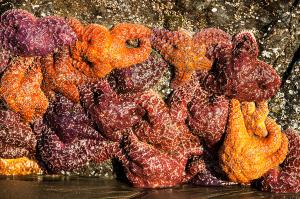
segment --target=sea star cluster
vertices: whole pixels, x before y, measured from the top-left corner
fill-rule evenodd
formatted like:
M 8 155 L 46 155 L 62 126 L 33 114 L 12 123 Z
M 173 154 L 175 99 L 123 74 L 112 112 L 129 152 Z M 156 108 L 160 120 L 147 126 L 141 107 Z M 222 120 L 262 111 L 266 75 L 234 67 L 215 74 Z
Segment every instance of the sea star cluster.
M 208 186 L 224 186 L 236 184 L 249 184 L 260 183 L 261 190 L 277 192 L 299 192 L 299 135 L 291 130 L 282 132 L 280 126 L 268 116 L 269 111 L 267 101 L 279 90 L 280 78 L 272 67 L 257 58 L 259 53 L 257 42 L 251 32 L 240 32 L 233 36 L 219 29 L 213 28 L 204 29 L 194 34 L 183 30 L 173 31 L 156 28 L 152 29 L 140 24 L 123 23 L 114 25 L 111 29 L 98 24 L 85 24 L 74 18 L 64 18 L 52 16 L 37 18 L 24 10 L 8 10 L 1 16 L 0 29 L 0 174 L 9 175 L 22 175 L 45 172 L 51 174 L 77 172 L 89 165 L 105 163 L 109 160 L 116 160 L 115 168 L 133 187 L 150 188 L 171 187 L 185 183 Z M 165 74 L 172 74 L 170 94 L 162 96 L 157 91 L 160 84 L 164 79 Z
M 38 19 L 33 15 L 25 10 L 17 9 L 13 9 L 7 11 L 1 15 L 0 38 L 2 46 L 7 50 L 9 50 L 12 54 L 17 55 L 31 56 L 46 55 L 52 52 L 57 48 L 69 45 L 75 42 L 76 36 L 74 32 L 63 18 L 59 17 L 51 16 Z
M 289 151 L 285 160 L 280 166 L 279 168 L 274 168 L 270 170 L 263 176 L 262 181 L 262 190 L 280 193 L 287 193 L 291 192 L 298 193 L 300 192 L 300 151 L 299 147 L 300 143 L 300 137 L 299 132 L 289 129 L 285 131 L 287 137 L 289 141 Z

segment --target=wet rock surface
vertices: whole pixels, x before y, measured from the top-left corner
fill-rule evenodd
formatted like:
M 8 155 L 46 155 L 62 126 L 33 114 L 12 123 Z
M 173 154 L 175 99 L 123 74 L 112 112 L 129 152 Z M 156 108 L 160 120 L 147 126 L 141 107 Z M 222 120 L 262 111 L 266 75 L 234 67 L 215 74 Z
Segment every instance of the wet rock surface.
M 282 0 L 244 1 L 240 0 L 228 1 L 224 1 L 210 0 L 206 1 L 184 0 L 150 0 L 146 1 L 130 0 L 80 0 L 76 1 L 68 0 L 59 0 L 55 1 L 45 0 L 2 0 L 0 3 L 0 13 L 12 8 L 21 8 L 29 11 L 40 17 L 49 15 L 72 16 L 77 18 L 87 23 L 99 23 L 108 27 L 121 22 L 130 22 L 141 23 L 151 27 L 162 27 L 174 30 L 182 28 L 192 31 L 197 31 L 206 27 L 215 27 L 220 28 L 232 34 L 245 30 L 251 30 L 255 35 L 258 40 L 260 49 L 260 59 L 270 64 L 275 68 L 282 78 L 282 86 L 279 92 L 270 102 L 272 114 L 284 128 L 288 126 L 300 130 L 300 125 L 299 112 L 300 108 L 299 89 L 299 65 L 300 23 L 300 4 L 299 0 L 292 0 L 288 1 Z

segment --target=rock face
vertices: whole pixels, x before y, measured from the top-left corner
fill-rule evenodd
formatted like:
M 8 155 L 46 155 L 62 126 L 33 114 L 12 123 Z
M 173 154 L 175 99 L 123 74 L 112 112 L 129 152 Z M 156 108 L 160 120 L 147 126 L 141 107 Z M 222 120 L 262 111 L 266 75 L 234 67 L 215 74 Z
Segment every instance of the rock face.
M 68 0 L 59 0 L 54 3 L 48 0 L 5 0 L 0 2 L 0 14 L 9 9 L 14 8 L 21 8 L 27 10 L 40 17 L 49 15 L 72 16 L 89 23 L 93 22 L 102 24 L 109 27 L 120 22 L 132 22 L 145 24 L 150 27 L 164 27 L 172 30 L 182 28 L 192 31 L 197 31 L 205 27 L 216 27 L 224 30 L 231 34 L 244 30 L 251 30 L 255 35 L 258 40 L 261 52 L 260 58 L 273 66 L 281 76 L 283 81 L 281 90 L 270 103 L 272 114 L 277 117 L 281 125 L 286 126 L 288 125 L 299 130 L 300 128 L 299 113 L 300 109 L 299 88 L 299 79 L 300 67 L 299 58 L 300 30 L 300 3 L 298 0 L 284 1 L 285 0 L 259 1 L 256 2 L 237 0 L 231 2 L 225 1 L 210 0 L 206 1 L 182 0 L 151 0 L 147 1 L 125 0 L 80 0 L 76 1 Z

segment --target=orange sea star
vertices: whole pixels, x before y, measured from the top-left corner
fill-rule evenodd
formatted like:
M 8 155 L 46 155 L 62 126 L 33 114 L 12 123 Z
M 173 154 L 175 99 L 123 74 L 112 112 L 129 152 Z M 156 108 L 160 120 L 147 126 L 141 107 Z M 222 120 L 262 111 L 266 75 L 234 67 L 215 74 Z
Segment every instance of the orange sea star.
M 135 64 L 141 63 L 147 59 L 151 51 L 151 46 L 150 42 L 151 30 L 143 25 L 123 23 L 117 25 L 110 30 L 103 26 L 96 24 L 90 24 L 86 26 L 81 25 L 78 20 L 70 18 L 68 21 L 70 26 L 74 29 L 79 39 L 72 47 L 72 57 L 74 58 L 77 69 L 78 68 L 88 76 L 93 77 L 99 77 L 101 78 L 105 76 L 114 68 L 125 68 Z M 139 40 L 139 45 L 135 48 L 128 48 L 126 42 L 135 39 Z
M 254 111 L 254 115 L 251 107 L 253 102 L 244 102 L 241 109 L 239 100 L 233 99 L 232 98 L 229 122 L 224 143 L 220 150 L 220 163 L 222 168 L 227 174 L 231 181 L 242 183 L 247 183 L 262 176 L 266 172 L 270 169 L 275 167 L 282 163 L 286 156 L 288 149 L 288 141 L 285 134 L 282 133 L 279 126 L 275 122 L 275 121 L 267 117 L 262 125 L 260 118 L 264 118 L 265 112 L 259 109 L 265 109 L 265 104 L 259 104 L 258 110 Z M 269 134 L 265 137 L 261 137 L 265 133 L 260 129 L 264 127 L 265 124 L 265 131 Z M 264 113 L 262 114 L 255 114 L 260 112 Z M 252 117 L 249 113 L 253 113 Z
M 15 57 L 10 63 L 8 67 L 1 80 L 0 90 L 0 94 L 10 109 L 18 113 L 22 116 L 25 121 L 29 122 L 41 116 L 45 113 L 48 106 L 48 100 L 42 91 L 40 87 L 42 80 L 42 75 L 39 58 L 35 57 Z
M 195 70 L 202 69 L 209 70 L 211 67 L 211 61 L 205 57 L 206 51 L 206 47 L 204 46 L 196 45 L 193 41 L 193 37 L 184 31 L 173 31 L 154 29 L 153 32 L 152 42 L 152 46 L 162 54 L 165 59 L 175 66 L 175 79 L 173 84 L 180 84 L 189 80 Z
M 42 171 L 38 164 L 33 160 L 31 160 L 25 157 L 21 157 L 23 158 L 9 159 L 4 159 L 0 158 L 0 175 L 22 175 L 37 174 L 42 172 Z
M 69 50 L 66 48 L 61 50 L 57 53 L 53 55 L 49 55 L 41 60 L 43 66 L 42 70 L 44 78 L 43 81 L 43 90 L 48 97 L 52 95 L 52 91 L 59 92 L 65 96 L 69 99 L 75 102 L 79 102 L 80 97 L 79 96 L 79 92 L 77 86 L 84 82 L 85 76 L 72 65 L 72 59 L 69 54 Z

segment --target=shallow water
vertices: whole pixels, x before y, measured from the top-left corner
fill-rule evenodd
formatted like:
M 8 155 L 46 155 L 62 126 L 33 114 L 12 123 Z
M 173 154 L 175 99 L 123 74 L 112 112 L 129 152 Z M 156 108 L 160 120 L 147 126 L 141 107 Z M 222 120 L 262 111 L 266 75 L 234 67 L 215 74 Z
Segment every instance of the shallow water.
M 26 177 L 0 177 L 0 198 L 20 198 L 24 199 L 45 198 L 70 198 L 74 199 L 79 198 L 153 198 L 157 199 L 178 198 L 216 198 L 220 199 L 227 198 L 237 198 L 241 199 L 256 198 L 300 198 L 300 194 L 276 194 L 261 192 L 251 188 L 238 186 L 224 187 L 202 187 L 187 185 L 177 187 L 170 189 L 137 189 L 129 186 L 114 179 L 91 177 L 78 177 L 74 176 L 70 177 L 54 176 L 28 176 Z

